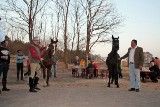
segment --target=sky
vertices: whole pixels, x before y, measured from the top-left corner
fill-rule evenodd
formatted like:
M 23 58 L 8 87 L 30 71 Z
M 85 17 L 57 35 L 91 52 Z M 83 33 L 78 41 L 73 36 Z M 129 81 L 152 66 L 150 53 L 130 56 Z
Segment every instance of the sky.
M 155 57 L 159 57 L 160 59 L 160 0 L 112 0 L 112 2 L 120 15 L 124 18 L 124 20 L 121 27 L 114 33 L 114 36 L 117 37 L 119 36 L 119 42 L 120 48 L 118 52 L 121 55 L 119 56 L 123 56 L 127 51 L 130 46 L 130 44 L 132 39 L 136 39 L 137 41 L 137 46 L 138 46 L 142 47 L 144 52 L 149 52 Z M 93 48 L 93 52 L 94 54 L 98 54 L 104 57 L 107 57 L 108 54 L 111 50 L 112 45 L 110 44 L 101 44 L 103 45 L 96 46 Z

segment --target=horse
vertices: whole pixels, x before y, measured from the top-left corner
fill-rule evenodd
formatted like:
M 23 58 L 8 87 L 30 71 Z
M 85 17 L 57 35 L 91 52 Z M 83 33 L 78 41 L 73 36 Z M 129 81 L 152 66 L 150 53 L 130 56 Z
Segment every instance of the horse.
M 108 86 L 109 88 L 111 83 L 112 85 L 114 81 L 116 86 L 117 84 L 117 88 L 119 88 L 118 77 L 119 72 L 121 71 L 121 66 L 120 68 L 121 61 L 117 59 L 119 58 L 120 58 L 120 57 L 117 51 L 119 50 L 119 36 L 118 38 L 114 38 L 113 34 L 112 37 L 112 49 L 110 53 L 109 53 L 107 58 L 106 61 L 106 65 L 108 66 L 109 74 L 109 79 Z M 112 81 L 111 79 L 112 77 Z
M 44 60 L 41 61 L 41 66 L 43 73 L 44 84 L 45 82 L 48 88 L 49 85 L 50 71 L 51 71 L 52 65 L 54 62 L 53 61 L 53 57 L 52 57 L 55 53 L 57 45 L 58 40 L 57 38 L 55 42 L 52 38 L 51 41 L 51 42 L 47 48 L 48 49 L 46 49 L 42 52 L 41 56 Z M 46 71 L 47 69 L 47 72 Z M 47 77 L 46 75 L 47 74 Z

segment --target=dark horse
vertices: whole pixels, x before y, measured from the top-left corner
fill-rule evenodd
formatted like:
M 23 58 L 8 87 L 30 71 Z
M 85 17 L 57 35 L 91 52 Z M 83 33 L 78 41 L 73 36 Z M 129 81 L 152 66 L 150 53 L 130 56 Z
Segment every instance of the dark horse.
M 110 53 L 109 53 L 107 58 L 106 61 L 106 65 L 108 66 L 109 74 L 109 78 L 108 87 L 110 87 L 110 83 L 111 85 L 114 81 L 116 86 L 117 84 L 117 89 L 119 86 L 118 79 L 118 75 L 121 69 L 120 66 L 121 61 L 117 59 L 120 58 L 119 54 L 117 52 L 119 49 L 119 36 L 118 38 L 114 38 L 112 34 L 112 49 Z M 112 81 L 111 79 L 112 77 Z
M 46 50 L 43 51 L 41 57 L 45 60 L 42 60 L 41 65 L 43 72 L 43 74 L 44 84 L 45 82 L 48 87 L 49 85 L 49 81 L 50 73 L 53 62 L 53 56 L 55 53 L 57 45 L 58 39 L 57 41 L 57 38 L 55 42 L 52 38 L 51 40 L 51 43 L 49 45 Z M 46 75 L 47 73 L 47 78 L 46 79 Z M 47 72 L 46 71 L 47 69 Z

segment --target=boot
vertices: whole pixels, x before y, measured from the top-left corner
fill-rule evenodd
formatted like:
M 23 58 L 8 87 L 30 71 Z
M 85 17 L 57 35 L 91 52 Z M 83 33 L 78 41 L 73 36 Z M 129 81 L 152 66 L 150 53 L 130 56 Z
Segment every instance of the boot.
M 37 92 L 34 88 L 33 80 L 30 76 L 29 81 L 29 88 L 30 86 L 29 92 Z
M 6 82 L 2 82 L 3 87 L 2 90 L 3 91 L 9 91 L 11 90 L 6 87 Z
M 37 87 L 38 82 L 39 78 L 37 77 L 35 77 L 34 84 L 34 89 L 39 90 L 41 89 Z

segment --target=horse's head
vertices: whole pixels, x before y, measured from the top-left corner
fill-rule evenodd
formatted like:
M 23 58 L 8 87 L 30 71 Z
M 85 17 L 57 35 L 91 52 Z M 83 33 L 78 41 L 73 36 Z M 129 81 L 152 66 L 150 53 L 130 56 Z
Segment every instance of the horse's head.
M 113 34 L 112 36 L 112 48 L 118 51 L 119 49 L 119 36 L 118 38 L 114 38 Z
M 51 40 L 51 43 L 49 44 L 49 48 L 51 56 L 53 56 L 55 53 L 57 45 L 58 40 L 57 38 L 55 42 L 52 38 Z

